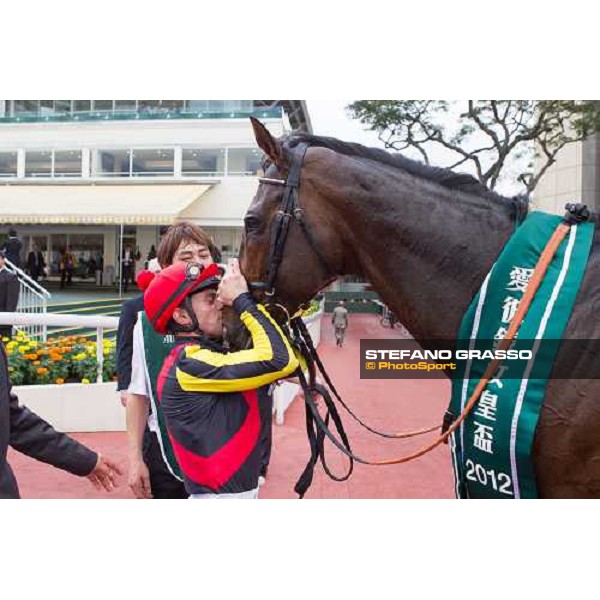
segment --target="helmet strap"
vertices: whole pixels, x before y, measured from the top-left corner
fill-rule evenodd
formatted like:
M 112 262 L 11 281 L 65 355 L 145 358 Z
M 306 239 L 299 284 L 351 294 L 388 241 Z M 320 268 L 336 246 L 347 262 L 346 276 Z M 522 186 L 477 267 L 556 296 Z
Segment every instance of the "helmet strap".
M 198 333 L 201 335 L 203 335 L 192 305 L 191 296 L 187 296 L 184 300 L 183 307 L 188 314 L 192 322 L 188 326 L 180 325 L 179 326 L 182 332 L 191 333 Z

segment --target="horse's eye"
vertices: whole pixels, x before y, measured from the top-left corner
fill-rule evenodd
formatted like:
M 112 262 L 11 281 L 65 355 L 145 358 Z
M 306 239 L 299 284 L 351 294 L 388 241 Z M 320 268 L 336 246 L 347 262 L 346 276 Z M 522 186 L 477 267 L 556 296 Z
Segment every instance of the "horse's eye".
M 259 229 L 261 225 L 261 222 L 259 218 L 254 216 L 246 216 L 244 220 L 245 222 L 245 226 L 247 231 L 255 231 Z

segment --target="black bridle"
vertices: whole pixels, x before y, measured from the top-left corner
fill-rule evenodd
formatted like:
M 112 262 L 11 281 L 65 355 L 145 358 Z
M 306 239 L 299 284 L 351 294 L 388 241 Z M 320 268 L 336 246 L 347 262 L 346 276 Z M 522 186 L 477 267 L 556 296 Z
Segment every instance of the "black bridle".
M 365 428 L 378 435 L 389 438 L 412 437 L 412 435 L 402 436 L 377 431 L 362 422 L 343 401 L 335 388 L 324 367 L 313 344 L 308 331 L 300 316 L 290 319 L 285 308 L 286 322 L 282 325 L 288 336 L 306 360 L 309 372 L 308 381 L 300 368 L 297 373 L 305 397 L 306 427 L 311 453 L 309 460 L 295 487 L 296 491 L 302 498 L 312 482 L 314 467 L 319 459 L 327 475 L 337 481 L 346 481 L 353 471 L 354 460 L 367 465 L 372 463 L 355 455 L 352 451 L 337 408 L 327 388 L 329 388 L 348 413 Z M 299 204 L 299 192 L 301 171 L 308 144 L 302 143 L 295 147 L 291 155 L 291 164 L 286 180 L 262 177 L 258 180 L 264 184 L 284 186 L 281 202 L 272 227 L 266 282 L 260 281 L 249 282 L 249 288 L 253 291 L 260 291 L 270 298 L 275 297 L 275 284 L 291 224 L 295 222 L 299 225 L 312 249 L 328 274 L 333 274 L 305 222 L 302 209 Z M 324 442 L 326 438 L 349 459 L 348 471 L 339 477 L 331 471 L 325 459 Z M 314 399 L 314 394 L 319 394 L 324 400 L 326 411 L 325 417 L 321 417 Z M 318 369 L 326 381 L 327 387 L 317 384 L 315 377 Z M 330 421 L 333 421 L 337 436 L 330 430 Z M 281 308 L 279 304 L 267 302 Z
M 286 242 L 292 223 L 297 223 L 327 274 L 334 274 L 323 256 L 304 219 L 304 214 L 299 202 L 299 192 L 301 171 L 308 144 L 302 142 L 292 150 L 290 167 L 286 179 L 260 177 L 259 181 L 263 184 L 282 186 L 284 188 L 279 209 L 276 214 L 272 227 L 266 275 L 266 281 L 247 282 L 251 291 L 264 293 L 270 300 L 265 304 L 283 309 L 286 317 L 285 323 L 280 323 L 290 340 L 303 356 L 307 364 L 309 375 L 308 380 L 300 368 L 296 373 L 305 397 L 306 427 L 311 455 L 294 488 L 302 499 L 311 484 L 316 463 L 319 459 L 326 474 L 335 481 L 346 481 L 352 473 L 355 461 L 364 464 L 376 464 L 353 453 L 340 416 L 329 389 L 351 417 L 367 430 L 384 438 L 399 439 L 413 437 L 439 428 L 438 426 L 425 430 L 403 434 L 387 433 L 375 430 L 362 421 L 343 400 L 330 379 L 319 357 L 305 324 L 299 316 L 290 317 L 286 309 L 275 301 L 275 288 L 278 272 L 282 262 Z M 327 464 L 324 445 L 325 439 L 343 453 L 349 460 L 347 471 L 342 475 L 335 475 Z M 323 418 L 320 413 L 314 397 L 317 393 L 322 397 L 326 412 Z M 317 369 L 325 379 L 326 387 L 315 382 Z M 330 425 L 331 421 L 337 434 L 333 433 Z
M 299 225 L 312 249 L 327 272 L 331 273 L 329 266 L 319 249 L 303 218 L 303 210 L 299 204 L 299 192 L 301 171 L 305 155 L 308 148 L 308 143 L 301 143 L 294 148 L 291 154 L 291 163 L 286 179 L 279 179 L 259 177 L 259 181 L 264 184 L 277 185 L 284 187 L 280 207 L 276 214 L 272 228 L 267 270 L 266 281 L 257 281 L 247 282 L 251 291 L 261 291 L 267 296 L 272 298 L 275 294 L 275 284 L 283 256 L 285 245 L 291 224 L 295 222 Z
M 338 412 L 327 390 L 315 383 L 315 363 L 324 371 L 319 359 L 315 360 L 316 351 L 309 333 L 300 317 L 289 318 L 285 309 L 287 320 L 283 325 L 288 336 L 306 360 L 309 371 L 308 382 L 300 368 L 297 373 L 306 400 L 306 427 L 311 453 L 308 463 L 295 486 L 295 490 L 302 498 L 312 482 L 314 468 L 319 457 L 326 473 L 335 481 L 343 481 L 349 478 L 353 470 L 353 455 Z M 320 251 L 303 218 L 303 210 L 299 204 L 299 192 L 301 171 L 308 144 L 302 142 L 291 152 L 291 163 L 286 180 L 260 177 L 259 181 L 264 184 L 284 186 L 281 202 L 272 227 L 266 281 L 257 281 L 247 282 L 251 291 L 260 291 L 270 298 L 275 297 L 275 284 L 291 224 L 295 222 L 299 225 L 312 249 L 328 274 L 332 272 Z M 324 446 L 326 436 L 349 457 L 350 462 L 348 470 L 343 476 L 337 476 L 330 471 L 325 459 Z M 327 411 L 325 420 L 320 416 L 313 397 L 315 393 L 321 394 L 325 400 Z M 340 441 L 329 431 L 330 417 L 334 422 Z M 330 383 L 328 375 L 325 379 Z

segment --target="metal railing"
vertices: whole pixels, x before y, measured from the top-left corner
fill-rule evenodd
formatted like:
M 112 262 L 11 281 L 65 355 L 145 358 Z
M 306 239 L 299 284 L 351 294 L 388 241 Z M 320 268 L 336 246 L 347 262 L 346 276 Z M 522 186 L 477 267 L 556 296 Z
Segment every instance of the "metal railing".
M 30 277 L 21 269 L 15 265 L 10 260 L 6 258 L 6 268 L 17 275 L 19 282 L 19 297 L 16 312 L 26 314 L 47 314 L 47 303 L 51 296 L 50 292 Z M 45 323 L 26 325 L 18 328 L 32 338 L 40 338 L 45 341 L 47 337 L 47 327 Z
M 43 327 L 44 331 L 48 326 L 60 326 L 64 327 L 71 326 L 91 328 L 95 328 L 97 333 L 96 344 L 97 374 L 97 382 L 102 384 L 103 378 L 103 366 L 104 362 L 103 345 L 103 341 L 104 337 L 103 333 L 105 329 L 117 329 L 119 318 L 107 316 L 87 316 L 63 314 L 50 314 L 18 313 L 0 312 L 0 325 L 9 325 L 31 327 Z
M 129 120 L 154 120 L 177 119 L 243 119 L 253 116 L 260 119 L 275 118 L 283 118 L 283 107 L 258 107 L 251 110 L 235 110 L 205 111 L 189 109 L 152 109 L 148 110 L 140 109 L 124 109 L 42 113 L 44 112 L 21 112 L 0 116 L 0 123 L 70 122 L 74 121 Z

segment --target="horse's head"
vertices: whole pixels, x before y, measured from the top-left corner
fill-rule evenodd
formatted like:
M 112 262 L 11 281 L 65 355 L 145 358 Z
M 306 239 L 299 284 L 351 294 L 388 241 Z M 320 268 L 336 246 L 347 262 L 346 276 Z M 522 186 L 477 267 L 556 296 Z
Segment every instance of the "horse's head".
M 259 187 L 245 217 L 245 225 L 239 256 L 241 269 L 256 299 L 273 307 L 282 306 L 291 316 L 341 272 L 341 246 L 334 225 L 336 217 L 323 199 L 322 190 L 327 176 L 319 154 L 329 151 L 320 148 L 308 149 L 305 155 L 302 147 L 294 142 L 294 137 L 275 139 L 257 119 L 251 119 L 257 143 L 266 156 L 263 165 L 264 176 L 259 179 Z M 284 310 L 271 310 L 276 318 L 286 314 Z M 294 190 L 289 185 L 297 175 L 298 185 Z M 278 239 L 280 247 L 277 253 Z

